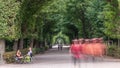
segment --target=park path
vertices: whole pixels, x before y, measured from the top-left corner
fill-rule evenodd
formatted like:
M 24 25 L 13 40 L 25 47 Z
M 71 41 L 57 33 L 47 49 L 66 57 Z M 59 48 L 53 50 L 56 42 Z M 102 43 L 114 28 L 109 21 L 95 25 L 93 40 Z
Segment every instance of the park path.
M 45 54 L 41 54 L 34 56 L 33 61 L 31 63 L 27 64 L 2 64 L 1 63 L 0 68 L 74 68 L 72 61 L 71 63 L 71 58 L 70 56 L 68 47 L 64 47 L 62 51 L 58 51 L 56 47 L 53 47 L 53 48 L 45 52 Z M 104 58 L 103 61 L 98 61 L 101 59 L 97 58 L 98 59 L 94 62 L 90 60 L 86 62 L 87 61 L 82 61 L 80 65 L 80 68 L 120 68 L 120 64 L 119 60 L 114 59 Z

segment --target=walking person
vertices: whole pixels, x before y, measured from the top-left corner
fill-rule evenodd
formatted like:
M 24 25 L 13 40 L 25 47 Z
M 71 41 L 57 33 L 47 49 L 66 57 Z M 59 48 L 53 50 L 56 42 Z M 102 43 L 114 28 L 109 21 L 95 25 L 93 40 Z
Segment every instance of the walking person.
M 98 39 L 98 44 L 100 47 L 100 51 L 101 51 L 99 55 L 99 57 L 101 57 L 102 62 L 103 60 L 103 58 L 106 52 L 106 46 L 103 41 L 103 38 L 98 38 L 97 41 Z
M 72 57 L 72 59 L 74 63 L 74 67 L 77 68 L 77 63 L 79 65 L 80 64 L 81 52 L 81 48 L 79 44 L 77 39 L 73 40 L 73 41 L 70 48 L 70 53 Z
M 58 50 L 61 50 L 62 52 L 63 45 L 62 44 L 58 44 Z

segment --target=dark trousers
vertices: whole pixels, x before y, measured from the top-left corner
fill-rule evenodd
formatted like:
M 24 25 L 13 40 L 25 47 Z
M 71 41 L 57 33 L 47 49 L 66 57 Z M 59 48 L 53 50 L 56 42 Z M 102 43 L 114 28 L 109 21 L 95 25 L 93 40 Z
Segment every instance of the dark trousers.
M 80 58 L 75 58 L 77 57 L 72 56 L 72 60 L 74 64 L 75 67 L 78 63 L 80 66 Z
M 62 50 L 62 46 L 58 46 L 58 50 Z

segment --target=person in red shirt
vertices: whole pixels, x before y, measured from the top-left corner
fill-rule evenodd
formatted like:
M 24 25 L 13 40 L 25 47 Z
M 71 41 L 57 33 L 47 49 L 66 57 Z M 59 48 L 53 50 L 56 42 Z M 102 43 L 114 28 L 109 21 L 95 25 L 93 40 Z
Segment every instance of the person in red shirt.
M 83 53 L 84 40 L 84 39 L 82 38 L 78 40 L 79 42 L 79 46 L 80 50 L 79 48 L 80 52 L 80 58 L 84 57 L 83 56 L 84 51 Z
M 98 38 L 98 44 L 99 42 L 98 46 L 99 45 L 101 49 L 101 52 L 100 57 L 103 59 L 104 54 L 105 56 L 106 50 L 106 46 L 103 41 L 103 38 Z
M 70 53 L 71 53 L 74 64 L 75 68 L 78 62 L 78 64 L 79 64 L 81 56 L 81 48 L 79 44 L 79 42 L 76 38 L 74 41 L 73 39 L 70 49 Z

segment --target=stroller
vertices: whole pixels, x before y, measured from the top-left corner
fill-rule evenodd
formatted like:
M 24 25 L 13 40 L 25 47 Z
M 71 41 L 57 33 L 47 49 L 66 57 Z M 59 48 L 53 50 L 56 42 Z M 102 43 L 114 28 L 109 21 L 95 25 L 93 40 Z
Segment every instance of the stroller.
M 25 55 L 24 57 L 24 61 L 23 59 L 24 63 L 30 63 L 31 61 L 31 56 L 27 55 Z

